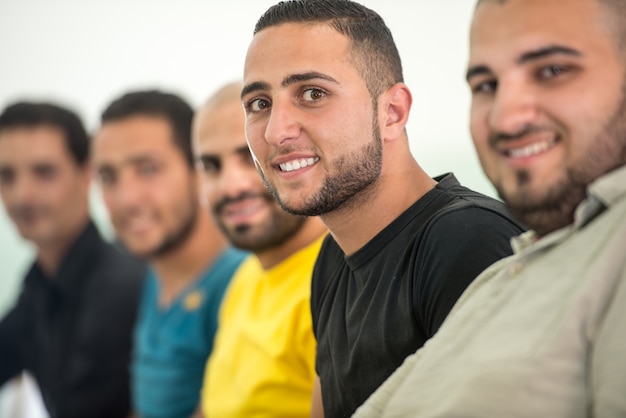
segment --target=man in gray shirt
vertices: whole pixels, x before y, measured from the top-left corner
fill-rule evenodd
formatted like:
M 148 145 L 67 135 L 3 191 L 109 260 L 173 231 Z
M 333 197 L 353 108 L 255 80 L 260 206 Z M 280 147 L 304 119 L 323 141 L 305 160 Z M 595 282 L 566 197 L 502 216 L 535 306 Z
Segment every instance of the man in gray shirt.
M 483 168 L 512 213 L 533 230 L 514 239 L 514 255 L 493 265 L 476 279 L 459 300 L 435 337 L 401 366 L 357 412 L 356 417 L 416 416 L 423 417 L 626 417 L 626 256 L 626 43 L 626 0 L 536 0 L 479 0 L 472 24 L 467 79 L 472 92 L 471 131 Z

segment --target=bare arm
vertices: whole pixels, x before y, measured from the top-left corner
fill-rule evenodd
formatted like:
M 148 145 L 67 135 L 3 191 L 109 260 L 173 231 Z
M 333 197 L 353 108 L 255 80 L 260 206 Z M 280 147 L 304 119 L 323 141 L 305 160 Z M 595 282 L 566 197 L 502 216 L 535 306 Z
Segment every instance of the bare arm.
M 322 399 L 321 383 L 320 382 L 319 376 L 316 376 L 313 391 L 312 399 L 311 418 L 324 418 L 324 415 Z

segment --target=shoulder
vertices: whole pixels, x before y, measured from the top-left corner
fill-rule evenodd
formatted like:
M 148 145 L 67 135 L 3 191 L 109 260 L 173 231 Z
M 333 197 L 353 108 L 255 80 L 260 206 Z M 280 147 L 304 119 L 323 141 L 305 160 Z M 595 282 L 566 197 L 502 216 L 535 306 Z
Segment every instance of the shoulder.
M 442 228 L 481 226 L 490 226 L 485 232 L 501 229 L 507 233 L 516 235 L 522 233 L 525 229 L 520 223 L 511 216 L 502 202 L 498 200 L 460 185 L 450 173 L 449 175 L 444 176 L 437 187 L 450 198 L 446 205 L 442 206 L 432 221 L 433 227 Z
M 121 273 L 134 274 L 144 276 L 146 272 L 146 263 L 128 252 L 122 244 L 118 242 L 109 242 L 103 240 L 100 247 L 101 256 L 100 259 L 100 266 L 106 271 L 112 271 Z
M 445 271 L 454 270 L 457 275 L 463 270 L 471 270 L 473 274 L 477 274 L 493 262 L 512 254 L 510 239 L 524 232 L 524 228 L 508 214 L 502 202 L 461 186 L 457 184 L 443 190 L 452 197 L 447 204 L 441 207 L 424 228 L 424 234 L 417 248 L 419 256 L 424 263 Z
M 233 247 L 228 247 L 223 253 L 217 261 L 216 266 L 218 265 L 222 268 L 227 269 L 233 271 L 237 269 L 242 263 L 250 253 Z
M 329 281 L 334 281 L 338 273 L 346 263 L 345 255 L 339 246 L 329 233 L 323 241 L 313 267 L 312 276 L 312 289 L 313 297 L 316 298 L 320 290 L 326 288 Z
M 429 224 L 429 229 L 433 232 L 439 233 L 448 231 L 451 233 L 460 233 L 463 231 L 473 231 L 481 235 L 485 235 L 498 234 L 502 232 L 508 235 L 513 236 L 521 234 L 525 229 L 507 214 L 465 201 L 460 201 L 455 204 L 448 207 L 440 211 L 436 216 L 432 218 Z
M 209 266 L 199 278 L 197 287 L 202 289 L 207 295 L 210 300 L 214 303 L 221 301 L 226 290 L 230 286 L 242 263 L 249 254 L 245 252 L 231 247 L 229 247 Z
M 230 282 L 233 276 L 238 270 L 249 253 L 230 247 L 221 253 L 221 254 L 209 268 L 208 267 L 203 276 L 207 286 L 211 284 L 216 285 L 220 283 L 224 284 Z
M 133 256 L 124 248 L 119 244 L 103 241 L 99 247 L 99 255 L 95 264 L 92 269 L 92 283 L 97 286 L 100 291 L 124 292 L 126 296 L 133 298 L 138 295 L 145 281 L 147 273 L 147 266 L 145 262 Z M 125 296 L 120 293 L 120 297 Z
M 257 257 L 253 254 L 247 254 L 241 261 L 234 272 L 231 282 L 232 282 L 231 286 L 248 286 L 251 282 L 255 282 L 261 278 L 265 273 Z
M 429 222 L 421 239 L 418 248 L 424 263 L 431 265 L 437 260 L 450 268 L 454 265 L 463 265 L 465 269 L 473 265 L 482 269 L 499 259 L 512 254 L 511 239 L 524 231 L 522 227 L 506 216 L 484 207 L 470 204 L 464 205 L 460 208 L 441 212 Z
M 250 294 L 254 293 L 257 286 L 264 274 L 264 272 L 257 258 L 254 254 L 248 254 L 241 262 L 233 273 L 228 287 L 226 299 L 230 300 L 238 300 L 245 297 Z

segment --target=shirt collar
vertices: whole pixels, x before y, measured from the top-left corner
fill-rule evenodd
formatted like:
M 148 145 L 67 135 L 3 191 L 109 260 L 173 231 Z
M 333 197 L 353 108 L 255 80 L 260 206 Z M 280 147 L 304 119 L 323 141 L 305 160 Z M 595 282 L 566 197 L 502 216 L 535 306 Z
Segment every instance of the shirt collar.
M 604 206 L 609 207 L 626 195 L 626 165 L 610 172 L 599 178 L 589 185 L 588 190 L 588 194 L 594 197 L 604 205 Z
M 94 265 L 98 252 L 99 247 L 103 241 L 96 227 L 90 219 L 86 227 L 68 249 L 60 264 L 57 272 L 52 278 L 45 275 L 36 262 L 32 266 L 27 276 L 26 281 L 33 282 L 44 283 L 47 287 L 55 289 L 61 293 L 66 294 L 72 294 L 78 291 L 78 287 L 88 273 L 85 273 L 87 269 Z
M 604 210 L 608 208 L 626 195 L 626 165 L 625 165 L 598 178 L 587 187 L 587 198 L 582 201 L 577 207 L 574 214 L 574 222 L 570 225 L 554 232 L 541 239 L 542 247 L 549 245 L 559 240 L 565 235 L 574 230 L 579 229 L 590 222 Z M 531 230 L 511 239 L 511 244 L 515 253 L 518 253 L 536 243 L 538 240 L 536 233 Z

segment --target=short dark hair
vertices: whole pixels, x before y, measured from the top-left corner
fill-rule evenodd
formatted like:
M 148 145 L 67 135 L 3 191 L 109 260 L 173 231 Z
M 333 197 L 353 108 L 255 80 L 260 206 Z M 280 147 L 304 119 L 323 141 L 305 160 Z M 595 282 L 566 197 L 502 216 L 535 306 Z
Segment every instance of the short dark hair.
M 172 130 L 174 143 L 181 151 L 190 168 L 194 168 L 194 161 L 191 142 L 191 133 L 194 110 L 184 99 L 177 95 L 156 90 L 130 92 L 125 94 L 112 102 L 103 112 L 101 116 L 101 123 L 123 120 L 135 116 L 151 116 L 165 119 L 170 125 Z
M 41 103 L 21 101 L 7 106 L 0 115 L 0 131 L 17 128 L 34 128 L 44 126 L 49 126 L 61 130 L 64 135 L 66 145 L 72 157 L 78 166 L 83 166 L 89 159 L 90 139 L 82 122 L 76 113 L 66 108 L 55 104 L 43 102 Z
M 321 23 L 326 24 L 348 38 L 352 44 L 351 48 L 355 67 L 364 79 L 370 94 L 374 100 L 383 92 L 396 83 L 403 82 L 403 76 L 401 60 L 391 32 L 380 15 L 360 4 L 350 0 L 290 0 L 282 1 L 268 9 L 257 22 L 254 30 L 254 34 L 268 27 L 275 26 L 285 23 Z

